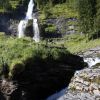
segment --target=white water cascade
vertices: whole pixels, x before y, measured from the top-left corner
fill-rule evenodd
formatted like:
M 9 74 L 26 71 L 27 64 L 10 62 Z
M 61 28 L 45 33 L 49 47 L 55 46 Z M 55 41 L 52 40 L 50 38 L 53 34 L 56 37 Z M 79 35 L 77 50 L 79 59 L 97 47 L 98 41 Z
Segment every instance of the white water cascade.
M 34 5 L 33 0 L 29 0 L 31 1 L 29 2 L 27 11 L 26 15 L 26 19 L 33 19 L 33 9 Z
M 39 42 L 40 41 L 40 37 L 39 32 L 40 34 L 39 30 L 38 23 L 36 18 L 34 18 L 33 23 L 33 27 L 34 35 L 33 40 L 36 40 L 34 41 Z
M 33 9 L 34 11 L 33 7 L 34 9 L 34 4 L 33 0 L 29 0 L 31 1 L 29 2 L 27 11 L 25 19 L 20 21 L 19 25 L 18 26 L 18 37 L 21 38 L 25 36 L 25 30 L 27 26 L 28 22 L 28 20 L 33 19 L 33 31 L 34 33 L 33 40 L 35 40 L 35 42 L 39 42 L 40 40 L 40 34 L 38 25 L 37 18 L 34 18 L 33 15 Z M 34 14 L 35 16 L 35 13 Z
M 28 20 L 21 20 L 18 26 L 18 37 L 20 38 L 24 37 L 25 30 L 28 22 Z
M 99 63 L 100 63 L 100 58 L 98 57 L 94 57 L 96 58 L 84 58 L 84 62 L 87 62 L 88 63 L 88 67 L 91 67 Z

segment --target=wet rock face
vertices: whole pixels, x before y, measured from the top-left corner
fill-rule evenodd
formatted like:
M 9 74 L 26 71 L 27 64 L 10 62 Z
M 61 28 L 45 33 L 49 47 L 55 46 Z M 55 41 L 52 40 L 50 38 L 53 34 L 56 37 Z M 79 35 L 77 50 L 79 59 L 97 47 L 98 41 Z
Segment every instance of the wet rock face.
M 18 29 L 17 31 L 18 24 L 21 18 L 22 19 L 24 15 L 25 14 L 18 14 L 18 12 L 16 13 L 12 12 L 14 13 L 8 13 L 0 14 L 0 32 L 4 32 L 8 35 L 17 35 Z
M 56 33 L 60 33 L 60 34 L 65 35 L 68 34 L 66 35 L 71 34 L 77 33 L 77 25 L 76 25 L 72 23 L 77 23 L 77 19 L 75 18 L 66 18 L 60 17 L 62 18 L 57 18 L 47 19 L 46 22 L 48 24 L 52 24 L 56 26 Z M 71 24 L 69 24 L 70 21 Z
M 4 17 L 3 13 L 1 16 L 0 14 L 0 32 L 7 32 L 8 30 L 8 22 L 7 24 L 8 20 L 8 17 L 7 19 L 6 14 Z
M 0 83 L 0 100 L 20 100 L 21 96 L 21 92 L 19 91 L 18 84 L 14 83 L 14 82 L 9 80 L 3 79 Z

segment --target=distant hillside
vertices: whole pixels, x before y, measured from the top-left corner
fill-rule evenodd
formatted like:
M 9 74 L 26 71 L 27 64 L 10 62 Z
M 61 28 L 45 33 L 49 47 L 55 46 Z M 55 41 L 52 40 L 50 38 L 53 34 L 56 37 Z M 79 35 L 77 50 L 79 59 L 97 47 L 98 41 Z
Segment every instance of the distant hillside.
M 10 12 L 17 9 L 22 6 L 24 6 L 26 8 L 25 4 L 26 6 L 27 4 L 29 1 L 30 0 L 0 0 L 0 12 Z
M 20 6 L 24 6 L 22 7 L 26 8 L 29 1 L 30 0 L 0 0 L 0 12 L 5 12 L 14 10 L 18 9 Z M 43 10 L 45 7 L 45 6 L 52 7 L 57 4 L 68 3 L 69 5 L 73 5 L 75 1 L 76 0 L 42 0 L 44 1 L 40 0 L 34 0 L 34 3 L 38 6 L 36 7 Z M 74 7 L 75 7 L 75 6 L 74 5 Z

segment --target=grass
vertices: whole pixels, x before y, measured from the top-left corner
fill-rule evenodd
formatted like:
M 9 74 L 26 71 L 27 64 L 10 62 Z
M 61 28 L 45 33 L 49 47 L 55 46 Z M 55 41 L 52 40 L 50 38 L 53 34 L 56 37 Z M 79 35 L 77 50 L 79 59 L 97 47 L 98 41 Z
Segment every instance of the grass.
M 88 41 L 85 39 L 78 42 L 70 41 L 69 41 L 65 43 L 66 46 L 71 53 L 77 53 L 84 52 L 92 48 L 94 48 L 98 46 L 100 46 L 100 40 L 98 39 Z
M 69 53 L 66 49 L 60 50 L 54 47 L 52 48 L 46 47 L 44 42 L 40 42 L 39 44 L 34 42 L 31 38 L 27 37 L 19 39 L 18 38 L 5 36 L 5 35 L 0 33 L 0 55 L 1 53 L 0 58 L 0 62 L 1 60 L 0 66 L 4 65 L 3 64 L 2 59 L 3 57 L 3 61 L 7 63 L 8 63 L 9 67 L 10 65 L 10 70 L 14 70 L 12 69 L 16 67 L 17 66 L 21 66 L 16 68 L 20 68 L 18 69 L 23 70 L 25 66 L 26 61 L 31 58 L 34 64 L 36 60 L 40 59 L 44 61 L 48 59 L 51 61 L 56 61 L 60 59 L 63 56 L 61 55 L 65 55 Z M 63 61 L 63 59 L 59 60 L 61 61 Z
M 0 64 L 0 68 L 3 64 L 2 59 L 2 57 L 4 62 L 8 63 L 9 67 L 10 65 L 10 70 L 12 70 L 17 67 L 20 71 L 24 69 L 26 64 L 27 60 L 31 58 L 34 63 L 39 59 L 43 61 L 49 61 L 50 59 L 50 63 L 52 60 L 52 63 L 58 61 L 63 62 L 66 57 L 67 54 L 73 53 L 74 54 L 78 54 L 76 53 L 82 52 L 95 47 L 100 46 L 100 40 L 98 39 L 93 40 L 89 41 L 87 41 L 87 38 L 83 35 L 76 34 L 65 36 L 61 42 L 61 40 L 57 41 L 54 41 L 54 43 L 48 42 L 47 44 L 46 40 L 42 41 L 39 43 L 35 43 L 31 38 L 27 37 L 26 37 L 19 39 L 15 37 L 7 36 L 4 35 L 4 33 L 0 33 Z M 57 49 L 56 47 L 65 47 L 65 49 Z M 53 46 L 54 46 L 53 48 L 49 48 Z M 69 52 L 70 50 L 70 53 Z
M 56 39 L 57 38 L 53 39 L 54 44 L 51 45 L 62 46 L 63 46 L 67 48 L 67 50 L 74 54 L 78 54 L 79 53 L 84 52 L 92 48 L 94 48 L 100 46 L 100 39 L 88 40 L 88 38 L 83 34 L 81 34 L 81 35 L 77 33 L 78 34 L 67 35 L 62 38 Z
M 55 33 L 56 31 L 56 26 L 52 24 L 48 25 L 47 24 L 47 28 L 45 28 L 45 32 L 48 33 L 46 32 L 51 33 L 49 32 Z

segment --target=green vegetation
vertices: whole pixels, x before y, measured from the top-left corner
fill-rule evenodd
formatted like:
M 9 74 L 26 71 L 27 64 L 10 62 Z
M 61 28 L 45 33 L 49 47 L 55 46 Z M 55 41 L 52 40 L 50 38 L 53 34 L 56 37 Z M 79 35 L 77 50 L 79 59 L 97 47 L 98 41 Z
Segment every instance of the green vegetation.
M 79 35 L 81 34 L 74 34 L 70 35 L 67 35 L 63 38 L 57 39 L 53 39 L 53 40 L 55 44 L 53 45 L 59 46 L 63 46 L 67 48 L 67 50 L 71 52 L 72 53 L 76 54 L 84 52 L 92 48 L 94 48 L 100 46 L 100 39 L 88 40 L 88 36 L 87 38 L 84 34 Z
M 21 0 L 0 0 L 0 12 L 7 12 L 13 10 L 11 9 L 16 9 L 16 8 L 19 4 Z
M 89 49 L 94 48 L 98 46 L 100 46 L 100 40 L 98 39 L 88 41 L 88 39 L 83 39 L 83 40 L 75 42 L 75 40 L 71 41 L 70 40 L 67 44 L 67 41 L 65 45 L 67 45 L 69 51 L 73 53 L 77 53 L 75 54 L 79 53 L 84 52 Z M 76 38 L 76 40 L 77 40 L 77 39 Z
M 93 30 L 94 32 L 94 18 L 96 13 L 95 10 L 95 0 L 90 1 L 92 0 L 79 0 L 79 11 L 78 9 L 79 14 L 80 24 L 80 29 L 83 33 L 88 34 L 88 37 L 90 34 L 90 37 Z
M 65 58 L 68 53 L 69 55 L 69 53 L 66 49 L 60 50 L 62 49 L 58 49 L 55 47 L 50 48 L 49 46 L 47 47 L 45 46 L 47 46 L 45 42 L 38 43 L 40 44 L 34 42 L 31 38 L 26 38 L 20 39 L 12 37 L 9 37 L 2 34 L 0 34 L 0 52 L 1 56 L 0 57 L 0 61 L 1 61 L 0 65 L 1 67 L 3 63 L 2 61 L 2 57 L 4 61 L 9 64 L 11 71 L 14 68 L 18 67 L 21 70 L 23 70 L 26 62 L 27 62 L 28 59 L 32 59 L 32 62 L 35 63 L 35 61 L 39 60 L 39 59 L 44 61 L 53 62 L 58 61 L 62 62 L 64 58 L 64 56 Z
M 100 46 L 100 40 L 98 39 L 100 32 L 100 26 L 99 22 L 100 16 L 100 0 L 55 0 L 48 0 L 50 1 L 44 0 L 37 0 L 34 2 L 38 4 L 37 5 L 39 10 L 39 20 L 41 24 L 43 33 L 55 33 L 56 29 L 56 26 L 52 24 L 48 24 L 46 23 L 46 19 L 53 18 L 66 18 L 64 19 L 71 18 L 76 18 L 77 20 L 78 21 L 70 20 L 72 21 L 68 21 L 65 23 L 69 26 L 78 26 L 77 33 L 71 35 L 67 35 L 62 38 L 58 39 L 52 39 L 52 43 L 50 42 L 46 43 L 48 42 L 46 40 L 42 41 L 39 43 L 34 43 L 32 39 L 28 37 L 29 38 L 25 38 L 27 37 L 20 39 L 13 37 L 4 36 L 4 35 L 0 33 L 0 55 L 1 53 L 0 61 L 3 61 L 2 60 L 2 56 L 5 62 L 6 61 L 10 67 L 11 70 L 17 66 L 21 66 L 22 70 L 24 69 L 26 61 L 31 58 L 33 61 L 33 62 L 37 59 L 45 59 L 43 60 L 49 59 L 53 61 L 56 61 L 63 58 L 62 55 L 65 55 L 69 53 L 68 51 L 69 51 L 76 54 L 80 52 L 82 52 L 95 47 Z M 5 12 L 15 10 L 22 4 L 26 7 L 29 0 L 0 0 L 0 12 Z M 51 46 L 64 47 L 68 49 L 66 50 L 67 49 L 60 50 L 55 47 L 54 48 L 50 48 Z M 97 39 L 92 40 L 88 40 L 94 35 L 98 36 L 95 38 Z M 3 63 L 1 62 L 0 65 L 1 67 Z M 29 25 L 29 27 L 31 23 L 30 21 Z M 73 30 L 73 29 L 74 28 L 70 29 Z M 63 32 L 63 27 L 62 30 Z
M 64 43 L 68 50 L 71 50 L 71 52 L 75 52 L 82 51 L 83 49 L 85 50 L 89 48 L 94 47 L 99 45 L 99 41 L 98 39 L 91 41 L 92 40 L 88 41 L 88 37 L 90 39 L 91 36 L 96 34 L 97 37 L 99 37 L 99 29 L 100 31 L 99 24 L 99 12 L 100 6 L 99 8 L 100 1 L 98 0 L 65 0 L 48 0 L 50 1 L 44 0 L 35 0 L 35 2 L 37 5 L 38 9 L 40 9 L 39 13 L 40 13 L 39 19 L 43 26 L 42 31 L 48 33 L 55 33 L 56 29 L 57 28 L 53 25 L 50 25 L 46 24 L 45 20 L 48 18 L 58 18 L 62 17 L 67 18 L 76 18 L 80 21 L 69 21 L 65 23 L 69 26 L 74 25 L 74 26 L 78 26 L 77 32 L 79 32 L 79 31 L 86 34 L 85 36 L 83 35 L 78 35 L 72 36 L 74 35 L 68 36 L 67 36 L 63 39 L 65 43 Z M 28 0 L 0 0 L 0 9 L 3 13 L 4 9 L 9 10 L 8 8 L 14 9 L 21 4 L 26 4 L 25 6 L 27 6 L 27 3 L 30 1 Z M 95 45 L 92 45 L 92 41 L 94 44 Z M 59 42 L 58 44 L 60 44 Z M 63 29 L 62 30 L 63 32 Z M 75 49 L 76 48 L 78 49 Z
M 11 1 L 13 0 L 9 0 L 9 2 L 12 8 L 15 9 L 19 4 L 20 0 L 14 1 L 16 0 Z
M 99 26 L 99 21 L 100 17 L 99 16 L 100 8 L 99 4 L 100 6 L 100 1 L 98 0 L 91 0 L 93 1 L 89 0 L 67 0 L 57 1 L 57 2 L 54 0 L 49 0 L 48 2 L 45 0 L 43 1 L 45 2 L 41 2 L 41 0 L 39 0 L 37 1 L 38 5 L 42 3 L 43 3 L 42 8 L 40 5 L 39 7 L 41 10 L 42 11 L 40 15 L 40 19 L 53 18 L 63 17 L 66 18 L 75 18 L 79 19 L 79 26 L 80 28 L 78 30 L 83 33 L 87 35 L 85 36 L 89 38 L 87 39 L 96 38 L 94 37 L 98 38 L 99 37 L 99 33 L 100 27 L 99 29 L 100 24 Z
M 74 10 L 67 6 L 69 5 L 65 3 L 61 4 L 56 4 L 56 5 L 52 7 L 48 7 L 48 6 L 49 5 L 45 6 L 40 15 L 40 19 L 43 19 L 41 20 L 48 18 L 56 18 L 60 17 L 69 18 L 74 18 L 78 17 L 78 12 Z
M 96 13 L 95 22 L 95 32 L 97 32 L 97 36 L 100 36 L 100 0 L 97 0 L 96 10 L 97 8 L 96 12 L 98 13 Z
M 43 33 L 42 31 L 43 35 L 45 33 L 56 33 L 56 29 L 57 29 L 55 25 L 51 24 L 49 26 L 47 22 L 46 24 L 46 19 L 55 18 L 66 18 L 64 19 L 71 18 L 78 18 L 78 12 L 74 9 L 70 8 L 68 4 L 67 3 L 63 3 L 61 4 L 57 4 L 52 7 L 49 7 L 48 4 L 45 6 L 44 7 L 39 13 L 40 13 L 39 18 L 42 28 Z M 78 26 L 78 21 L 71 20 L 71 21 L 66 22 L 66 24 L 62 25 L 62 30 L 61 30 L 63 34 L 65 30 L 64 27 L 67 27 L 69 25 L 70 26 L 71 25 L 75 25 L 75 27 Z M 44 28 L 44 32 L 43 30 Z
M 46 26 L 48 27 L 46 28 L 45 29 L 46 34 L 47 33 L 52 33 L 50 32 L 55 33 L 56 29 L 56 26 L 52 24 L 50 24 Z

